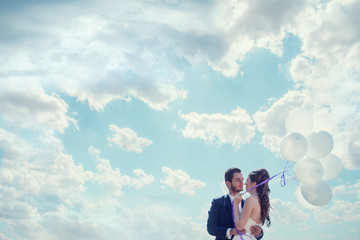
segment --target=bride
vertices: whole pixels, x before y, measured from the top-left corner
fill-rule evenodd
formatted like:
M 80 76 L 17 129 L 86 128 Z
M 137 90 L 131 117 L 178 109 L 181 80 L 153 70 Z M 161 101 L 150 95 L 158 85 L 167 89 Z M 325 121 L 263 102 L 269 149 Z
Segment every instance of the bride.
M 269 174 L 266 169 L 259 169 L 261 170 L 254 171 L 250 173 L 245 184 L 246 186 L 246 190 L 252 195 L 246 199 L 243 208 L 240 214 L 242 194 L 237 195 L 234 200 L 234 219 L 237 229 L 241 230 L 245 229 L 248 236 L 249 234 L 251 238 L 256 239 L 253 235 L 250 235 L 250 227 L 254 225 L 262 226 L 266 222 L 268 228 L 271 224 L 269 214 L 270 207 L 270 203 L 269 196 L 270 190 L 268 186 L 268 182 L 254 188 L 257 185 L 270 178 Z M 240 235 L 236 235 L 232 240 L 237 240 L 241 239 Z M 249 239 L 249 237 L 245 235 L 242 235 L 243 239 Z

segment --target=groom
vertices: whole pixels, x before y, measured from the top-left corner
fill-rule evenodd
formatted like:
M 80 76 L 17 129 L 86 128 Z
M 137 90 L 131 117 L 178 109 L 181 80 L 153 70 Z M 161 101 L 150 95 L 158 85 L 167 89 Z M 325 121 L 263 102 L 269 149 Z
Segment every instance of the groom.
M 228 189 L 229 193 L 219 198 L 213 199 L 210 210 L 208 213 L 207 230 L 210 235 L 216 236 L 215 240 L 222 240 L 231 239 L 238 234 L 234 226 L 232 215 L 232 202 L 236 194 L 243 190 L 244 183 L 243 182 L 243 176 L 240 169 L 236 168 L 229 168 L 225 173 L 225 182 Z M 262 229 L 258 226 L 251 226 L 251 232 L 258 240 L 263 237 L 263 233 Z M 242 200 L 242 207 L 244 203 L 244 200 Z M 245 233 L 249 235 L 251 233 Z

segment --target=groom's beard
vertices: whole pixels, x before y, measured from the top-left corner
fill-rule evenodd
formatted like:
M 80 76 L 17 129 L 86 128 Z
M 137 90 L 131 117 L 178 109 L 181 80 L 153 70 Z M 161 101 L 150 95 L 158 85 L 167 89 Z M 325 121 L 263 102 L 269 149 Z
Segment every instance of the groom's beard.
M 231 185 L 231 188 L 232 192 L 237 193 L 238 193 L 244 189 L 240 189 L 240 190 L 235 187 L 236 186 Z

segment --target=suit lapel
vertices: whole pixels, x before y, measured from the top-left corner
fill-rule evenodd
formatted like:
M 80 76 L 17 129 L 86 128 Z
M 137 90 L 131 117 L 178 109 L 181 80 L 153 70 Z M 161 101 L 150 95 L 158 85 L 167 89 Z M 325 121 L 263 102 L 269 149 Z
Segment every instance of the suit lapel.
M 233 212 L 232 207 L 231 201 L 229 195 L 226 195 L 225 200 L 225 204 L 228 212 L 231 217 L 232 217 Z

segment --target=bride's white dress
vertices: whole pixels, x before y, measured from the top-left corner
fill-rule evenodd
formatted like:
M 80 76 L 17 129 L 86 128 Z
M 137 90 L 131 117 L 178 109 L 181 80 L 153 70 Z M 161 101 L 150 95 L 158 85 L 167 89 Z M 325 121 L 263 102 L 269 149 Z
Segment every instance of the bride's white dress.
M 246 229 L 246 236 L 244 233 L 242 236 L 243 240 L 250 240 L 252 238 L 254 240 L 256 240 L 256 237 L 253 235 L 251 235 L 250 228 L 251 226 L 256 225 L 261 226 L 259 227 L 263 226 L 261 224 L 257 224 L 252 218 L 249 218 L 244 228 Z M 241 237 L 239 235 L 235 235 L 237 236 L 234 236 L 233 240 L 241 240 Z M 248 237 L 250 236 L 251 238 Z
M 256 240 L 256 237 L 253 235 L 252 235 L 250 230 L 251 226 L 257 225 L 261 227 L 262 227 L 262 224 L 259 224 L 257 223 L 250 217 L 245 225 L 244 229 L 246 230 L 246 233 L 241 235 L 241 238 L 239 235 L 235 235 L 233 239 L 234 240 L 242 240 L 240 239 L 247 240 Z M 242 208 L 241 204 L 239 204 L 239 209 L 241 215 L 242 209 Z

